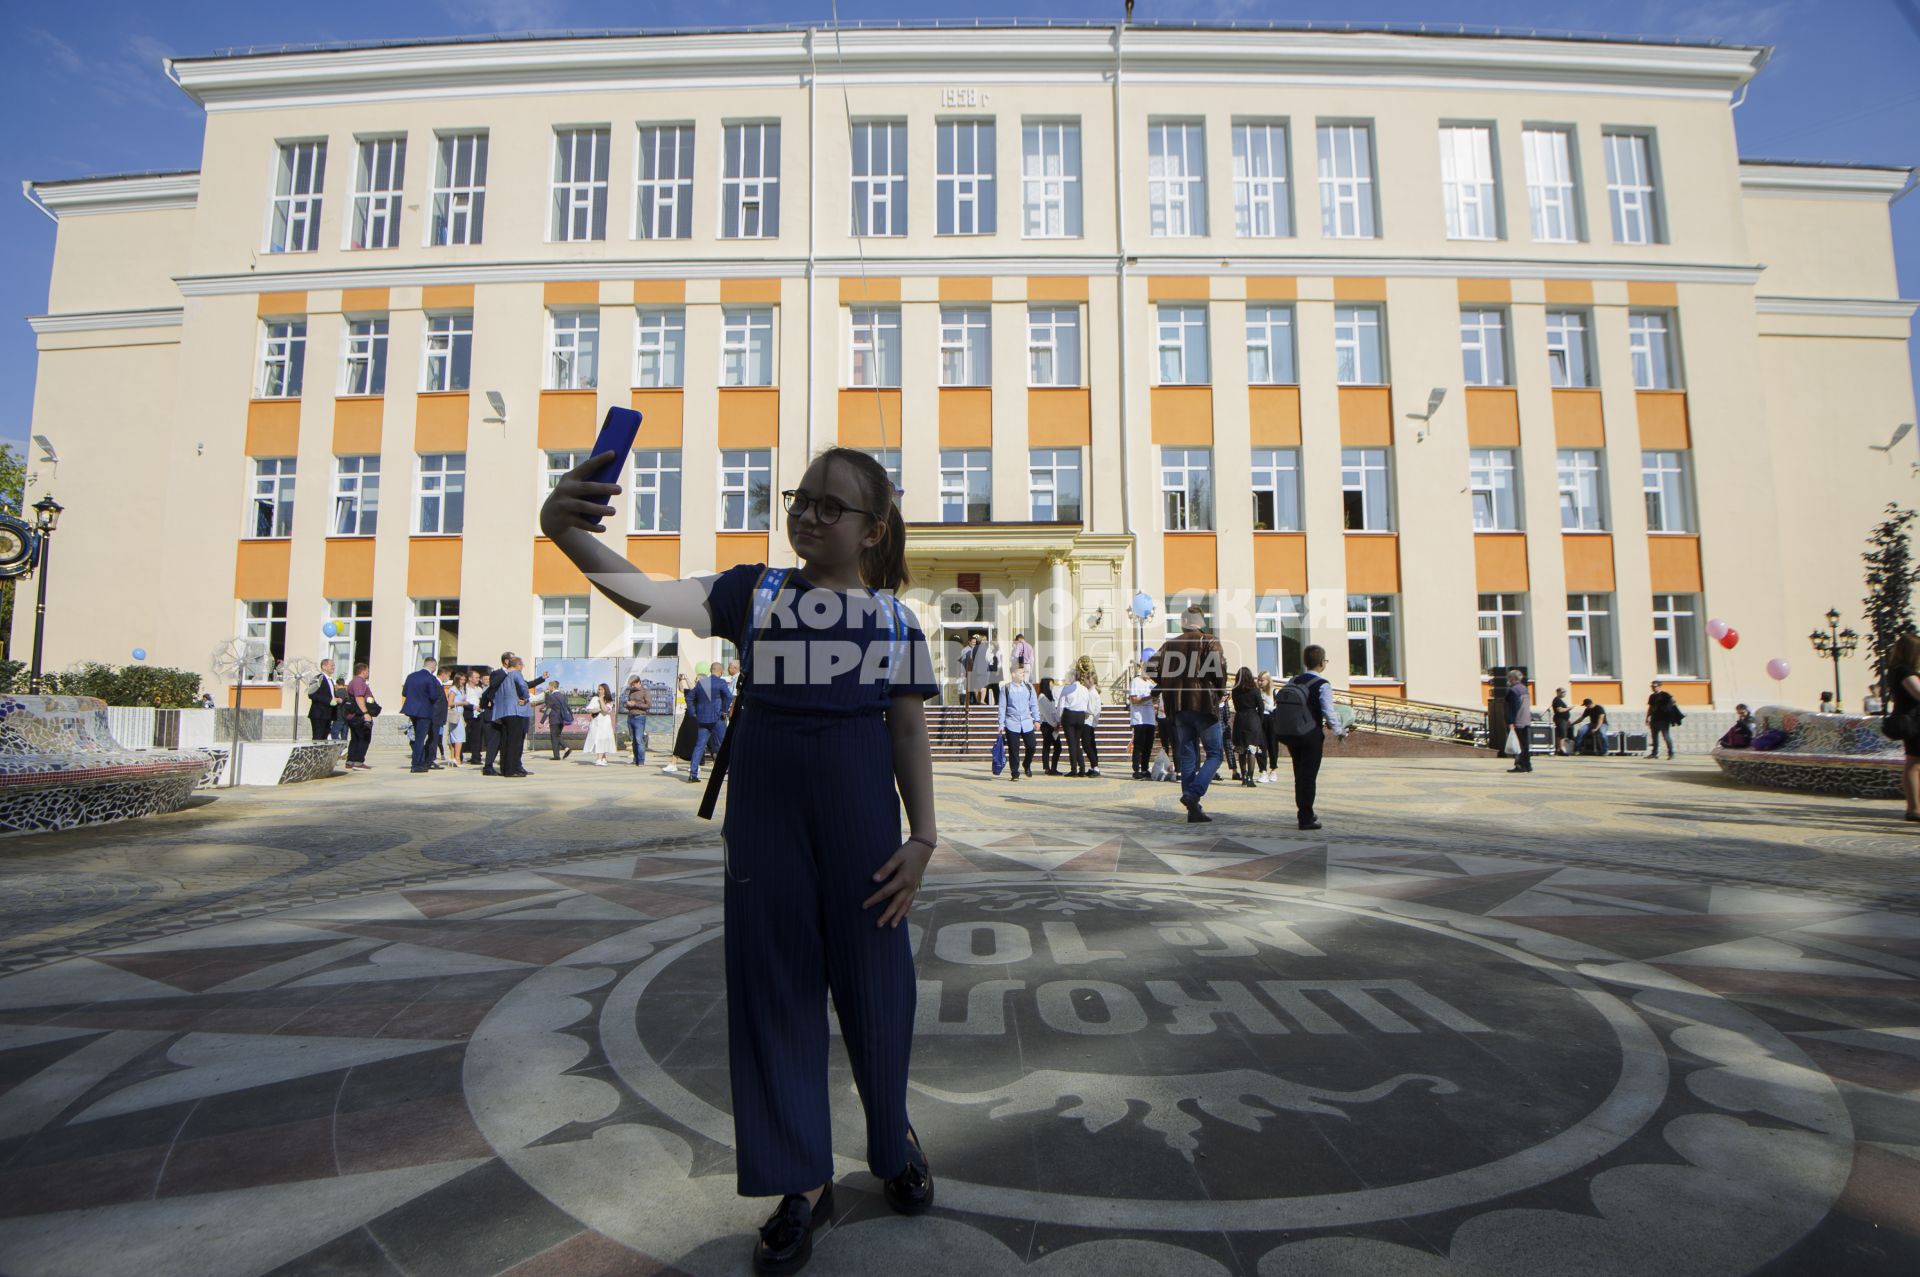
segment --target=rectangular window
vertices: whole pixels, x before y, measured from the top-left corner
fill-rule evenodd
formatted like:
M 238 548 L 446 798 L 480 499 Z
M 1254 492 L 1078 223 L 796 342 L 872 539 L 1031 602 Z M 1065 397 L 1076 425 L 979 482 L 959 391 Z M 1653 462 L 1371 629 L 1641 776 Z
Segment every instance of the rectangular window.
M 280 143 L 274 196 L 272 201 L 269 252 L 313 252 L 318 248 L 327 144 L 324 140 Z
M 1640 390 L 1669 390 L 1679 386 L 1669 316 L 1663 312 L 1629 312 L 1629 334 L 1635 389 Z
M 1236 235 L 1243 237 L 1284 237 L 1292 234 L 1289 186 L 1288 130 L 1285 122 L 1236 122 L 1232 128 Z
M 1255 625 L 1257 670 L 1282 678 L 1289 678 L 1303 671 L 1302 652 L 1307 643 L 1307 627 L 1301 597 L 1287 594 L 1262 594 L 1256 600 Z
M 642 389 L 677 388 L 684 386 L 685 315 L 683 309 L 638 310 L 636 317 L 636 360 L 635 387 Z
M 669 627 L 646 622 L 630 617 L 628 621 L 628 643 L 630 657 L 637 662 L 678 657 L 677 631 Z M 670 715 L 670 709 L 663 709 L 657 715 Z
M 438 246 L 481 243 L 483 239 L 489 135 L 485 131 L 439 135 L 434 186 L 432 194 L 431 244 Z
M 583 596 L 544 596 L 540 598 L 541 610 L 540 659 L 584 659 L 588 652 L 588 629 L 589 599 Z
M 1210 381 L 1206 305 L 1158 304 L 1156 308 L 1158 363 L 1157 385 L 1205 385 Z
M 639 449 L 632 453 L 633 533 L 671 533 L 680 531 L 681 491 L 681 449 Z
M 1382 335 L 1382 309 L 1376 306 L 1335 306 L 1335 343 L 1337 382 L 1341 385 L 1385 385 L 1384 354 Z
M 1034 387 L 1076 387 L 1080 385 L 1080 322 L 1078 306 L 1033 306 L 1028 313 L 1029 386 Z
M 1686 452 L 1681 451 L 1642 451 L 1643 481 L 1648 531 L 1659 533 L 1686 533 L 1694 530 Z
M 1584 311 L 1548 311 L 1546 315 L 1547 337 L 1551 385 L 1558 388 L 1583 388 L 1592 386 L 1587 317 Z
M 971 308 L 943 307 L 941 311 L 941 386 L 987 386 L 991 384 L 991 341 L 990 312 L 986 307 Z
M 774 385 L 773 313 L 772 308 L 724 308 L 723 313 L 723 360 L 721 384 L 727 387 L 765 387 Z
M 1460 314 L 1460 325 L 1464 383 L 1469 386 L 1503 386 L 1509 384 L 1505 337 L 1504 312 L 1496 309 L 1463 309 Z
M 458 660 L 459 612 L 459 599 L 412 599 L 411 631 L 409 645 L 409 671 L 421 668 L 426 660 L 433 659 L 444 669 Z
M 1612 596 L 1608 594 L 1568 594 L 1567 599 L 1567 619 L 1569 650 L 1569 671 L 1573 677 L 1612 677 L 1616 671 L 1612 605 Z
M 1319 178 L 1323 236 L 1330 238 L 1371 238 L 1377 236 L 1373 187 L 1374 183 L 1370 126 L 1362 124 L 1322 125 L 1317 130 Z
M 898 387 L 901 383 L 900 311 L 890 308 L 850 307 L 849 373 L 848 384 L 854 387 Z
M 779 234 L 780 127 L 778 123 L 727 124 L 724 131 L 721 197 L 721 238 L 772 238 Z
M 1562 531 L 1605 531 L 1606 525 L 1603 475 L 1600 450 L 1566 449 L 1558 451 L 1557 462 L 1560 512 Z
M 1189 592 L 1166 596 L 1164 613 L 1167 638 L 1177 637 L 1182 631 L 1182 614 L 1190 606 L 1199 608 L 1203 616 L 1203 628 L 1210 633 L 1215 632 L 1215 606 L 1213 594 L 1206 592 Z
M 1250 385 L 1297 384 L 1293 319 L 1293 306 L 1250 304 L 1246 307 L 1247 323 L 1248 381 Z
M 1478 596 L 1478 625 L 1481 669 L 1484 676 L 1497 667 L 1529 666 L 1524 595 L 1509 593 L 1483 593 Z
M 940 120 L 936 126 L 936 230 L 938 235 L 982 235 L 996 233 L 996 163 L 995 126 L 992 120 Z
M 1026 122 L 1023 126 L 1023 234 L 1030 238 L 1075 238 L 1082 235 L 1081 151 L 1078 121 Z
M 635 239 L 673 239 L 690 237 L 694 170 L 694 129 L 692 125 L 641 125 L 638 132 Z
M 1581 228 L 1571 130 L 1562 128 L 1524 129 L 1522 135 L 1532 235 L 1536 242 L 1570 243 L 1579 241 Z
M 983 524 L 991 522 L 991 450 L 941 449 L 940 457 L 941 522 Z
M 1345 530 L 1350 531 L 1390 531 L 1392 527 L 1389 487 L 1388 453 L 1386 449 L 1342 449 L 1342 487 Z
M 897 491 L 902 484 L 901 453 L 900 448 L 866 448 L 861 449 L 880 463 Z
M 1441 168 L 1447 239 L 1493 240 L 1500 237 L 1499 207 L 1493 156 L 1493 130 L 1486 126 L 1448 126 L 1439 130 Z
M 1213 526 L 1211 448 L 1161 448 L 1161 487 L 1163 510 L 1163 531 L 1210 530 Z
M 904 121 L 854 122 L 851 131 L 851 181 L 852 235 L 857 236 L 896 237 L 908 233 L 906 125 Z
M 542 495 L 552 491 L 566 474 L 589 459 L 591 452 L 585 449 L 571 450 L 545 450 L 542 454 Z
M 1659 220 L 1651 137 L 1647 133 L 1603 131 L 1603 137 L 1613 238 L 1617 244 L 1648 244 L 1662 242 L 1664 237 Z
M 1148 127 L 1149 234 L 1156 237 L 1190 237 L 1207 235 L 1204 133 L 1203 124 L 1192 121 L 1154 121 Z
M 359 139 L 349 249 L 398 248 L 402 209 L 406 138 Z
M 423 364 L 425 372 L 423 390 L 429 392 L 466 391 L 469 386 L 473 338 L 473 318 L 470 312 L 428 315 L 425 338 L 426 348 Z
M 389 321 L 384 318 L 374 319 L 348 319 L 341 393 L 347 395 L 383 395 L 387 364 Z
M 1398 677 L 1395 602 L 1394 595 L 1349 595 L 1347 601 L 1347 628 L 1349 644 L 1349 672 L 1352 679 L 1362 680 L 1395 681 Z
M 547 388 L 557 390 L 593 389 L 597 387 L 599 322 L 596 310 L 554 310 L 549 312 L 549 334 Z
M 334 536 L 372 536 L 377 530 L 380 460 L 377 455 L 344 455 L 335 457 L 333 485 L 333 521 L 328 534 Z
M 252 538 L 283 538 L 291 536 L 295 493 L 296 459 L 287 458 L 258 458 L 253 461 L 253 511 L 249 534 Z
M 328 600 L 328 617 L 336 625 L 336 635 L 323 641 L 322 658 L 336 661 L 336 679 L 349 677 L 356 663 L 371 662 L 373 606 L 371 599 L 351 600 Z
M 1300 507 L 1299 454 L 1297 449 L 1257 449 L 1252 450 L 1253 527 L 1255 531 L 1298 531 L 1302 528 Z
M 605 128 L 557 129 L 555 135 L 549 238 L 557 242 L 600 241 L 606 238 L 610 130 Z
M 1470 488 L 1474 531 L 1517 531 L 1521 529 L 1518 473 L 1516 453 L 1512 449 L 1496 448 L 1470 450 Z
M 257 601 L 246 602 L 245 630 L 246 650 L 243 681 L 251 683 L 267 683 L 275 680 L 286 658 L 287 604 L 285 600 Z
M 1703 670 L 1699 597 L 1691 594 L 1654 594 L 1652 598 L 1652 623 L 1656 674 L 1664 677 L 1701 678 Z
M 298 398 L 302 391 L 307 325 L 305 319 L 272 321 L 265 322 L 258 398 Z
M 1030 450 L 1030 518 L 1037 522 L 1059 521 L 1079 523 L 1082 519 L 1081 484 L 1081 454 L 1078 448 Z
M 771 451 L 761 450 L 723 450 L 721 454 L 720 486 L 720 532 L 765 531 L 770 527 L 771 491 Z
M 421 535 L 460 535 L 464 525 L 465 453 L 440 454 L 419 454 L 416 493 L 417 518 L 415 532 Z

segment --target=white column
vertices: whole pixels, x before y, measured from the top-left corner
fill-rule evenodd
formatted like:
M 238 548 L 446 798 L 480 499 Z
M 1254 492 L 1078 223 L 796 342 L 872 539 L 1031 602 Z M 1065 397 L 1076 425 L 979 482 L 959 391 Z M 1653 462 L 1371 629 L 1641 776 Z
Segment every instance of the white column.
M 1046 628 L 1040 674 L 1058 679 L 1064 675 L 1072 658 L 1071 645 L 1074 621 L 1070 619 L 1064 624 L 1051 624 Z M 1067 559 L 1063 556 L 1054 556 L 1049 559 L 1049 575 L 1048 590 L 1055 607 L 1059 606 L 1057 601 L 1068 596 L 1070 590 Z M 1077 601 L 1065 610 L 1069 618 L 1077 617 Z

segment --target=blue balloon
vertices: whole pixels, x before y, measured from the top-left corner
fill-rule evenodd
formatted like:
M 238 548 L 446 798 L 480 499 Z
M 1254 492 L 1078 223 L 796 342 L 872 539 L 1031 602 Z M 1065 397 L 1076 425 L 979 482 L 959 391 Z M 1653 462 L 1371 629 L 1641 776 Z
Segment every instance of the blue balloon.
M 132 651 L 132 656 L 135 661 L 144 661 L 146 658 L 146 652 L 144 648 L 134 648 Z
M 1154 603 L 1151 597 L 1144 592 L 1136 593 L 1131 603 L 1131 610 L 1135 618 L 1143 621 L 1150 617 L 1154 608 Z
M 1156 649 L 1152 648 L 1142 648 L 1140 658 L 1143 661 L 1151 660 L 1155 654 Z
M 331 638 L 336 636 L 340 630 L 335 622 L 330 620 L 323 625 L 323 634 L 327 637 Z

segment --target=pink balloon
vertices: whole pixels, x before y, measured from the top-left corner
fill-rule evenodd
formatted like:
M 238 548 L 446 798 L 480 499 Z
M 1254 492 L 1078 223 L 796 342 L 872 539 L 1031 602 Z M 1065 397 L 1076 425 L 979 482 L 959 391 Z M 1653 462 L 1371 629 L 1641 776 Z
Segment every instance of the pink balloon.
M 1770 677 L 1777 681 L 1784 681 L 1791 673 L 1791 663 L 1787 658 L 1777 657 L 1767 661 L 1766 670 Z
M 1739 640 L 1738 631 L 1729 626 L 1717 640 L 1724 649 L 1731 650 L 1736 647 Z
M 1709 638 L 1718 641 L 1732 628 L 1723 619 L 1712 618 L 1707 622 L 1706 629 Z

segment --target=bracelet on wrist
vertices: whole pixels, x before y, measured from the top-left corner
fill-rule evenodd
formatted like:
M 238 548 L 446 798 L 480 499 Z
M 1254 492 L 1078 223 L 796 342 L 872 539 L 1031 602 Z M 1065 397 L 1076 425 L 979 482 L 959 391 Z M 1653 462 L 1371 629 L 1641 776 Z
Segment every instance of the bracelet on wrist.
M 906 841 L 919 843 L 937 851 L 937 843 L 933 840 L 911 833 Z

